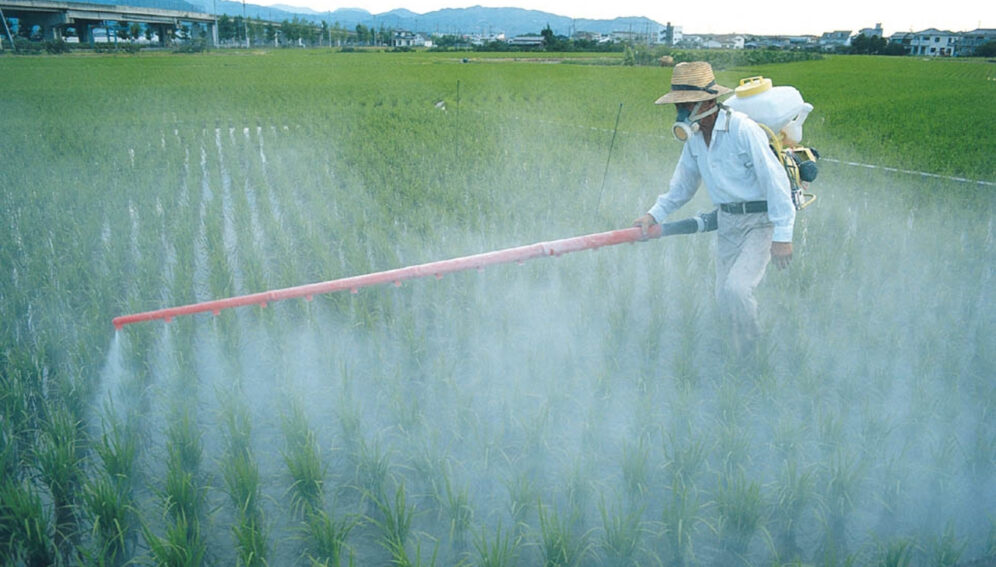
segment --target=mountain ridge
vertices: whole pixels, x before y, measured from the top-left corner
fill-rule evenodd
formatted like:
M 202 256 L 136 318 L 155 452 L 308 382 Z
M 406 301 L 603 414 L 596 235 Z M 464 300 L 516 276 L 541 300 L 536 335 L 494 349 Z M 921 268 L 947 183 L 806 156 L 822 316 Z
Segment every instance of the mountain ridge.
M 109 4 L 124 4 L 135 6 L 197 12 L 224 14 L 232 17 L 244 15 L 249 18 L 276 21 L 299 19 L 320 24 L 324 21 L 351 31 L 360 25 L 370 28 L 392 28 L 424 33 L 465 34 L 489 35 L 503 33 L 508 37 L 529 34 L 539 34 L 548 24 L 555 34 L 568 36 L 576 32 L 587 32 L 605 34 L 620 31 L 655 33 L 661 24 L 648 18 L 640 16 L 621 17 L 609 20 L 601 19 L 578 19 L 542 11 L 522 8 L 495 8 L 476 6 L 465 8 L 445 8 L 421 14 L 402 8 L 376 14 L 361 8 L 344 8 L 323 12 L 284 3 L 272 6 L 265 6 L 228 0 L 87 0 L 92 3 Z

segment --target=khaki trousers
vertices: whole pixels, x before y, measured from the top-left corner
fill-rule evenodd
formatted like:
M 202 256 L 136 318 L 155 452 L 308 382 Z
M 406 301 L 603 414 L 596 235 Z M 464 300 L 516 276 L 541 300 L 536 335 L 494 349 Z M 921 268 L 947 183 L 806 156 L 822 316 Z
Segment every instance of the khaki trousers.
M 773 225 L 769 220 L 766 212 L 741 214 L 731 214 L 720 210 L 718 218 L 718 241 L 716 263 L 716 296 L 719 309 L 731 326 L 734 345 L 742 354 L 745 349 L 752 348 L 760 334 L 757 303 L 753 292 L 762 279 L 770 261 Z

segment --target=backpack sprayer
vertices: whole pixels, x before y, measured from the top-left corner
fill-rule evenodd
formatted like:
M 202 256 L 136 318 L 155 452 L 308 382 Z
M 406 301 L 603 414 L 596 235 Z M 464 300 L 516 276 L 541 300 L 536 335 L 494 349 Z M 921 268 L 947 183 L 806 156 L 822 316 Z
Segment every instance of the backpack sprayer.
M 257 305 L 264 308 L 272 301 L 302 297 L 310 302 L 315 295 L 348 290 L 355 295 L 360 288 L 391 283 L 399 287 L 404 280 L 433 276 L 438 279 L 446 274 L 473 269 L 482 270 L 487 266 L 515 262 L 520 263 L 530 259 L 562 255 L 567 253 L 672 235 L 717 231 L 717 210 L 686 219 L 652 225 L 644 234 L 639 227 L 635 227 L 534 244 L 328 281 L 116 317 L 111 321 L 118 331 L 128 324 L 158 319 L 169 322 L 176 316 L 207 312 L 219 315 L 221 310 L 248 305 Z M 804 191 L 816 176 L 817 151 L 798 145 L 802 135 L 802 125 L 813 106 L 804 102 L 796 89 L 789 87 L 772 87 L 770 79 L 754 77 L 740 81 L 742 85 L 735 90 L 736 96 L 726 101 L 725 105 L 745 113 L 757 122 L 767 131 L 772 149 L 785 168 L 791 184 L 793 202 L 798 210 L 812 203 L 816 197 Z
M 815 195 L 807 192 L 808 184 L 816 179 L 818 169 L 815 162 L 820 157 L 816 150 L 801 145 L 803 124 L 814 106 L 804 101 L 798 90 L 790 86 L 773 86 L 771 79 L 758 76 L 743 79 L 734 91 L 735 96 L 726 100 L 722 105 L 746 114 L 763 128 L 768 136 L 770 146 L 784 167 L 790 181 L 792 201 L 798 211 L 815 202 Z

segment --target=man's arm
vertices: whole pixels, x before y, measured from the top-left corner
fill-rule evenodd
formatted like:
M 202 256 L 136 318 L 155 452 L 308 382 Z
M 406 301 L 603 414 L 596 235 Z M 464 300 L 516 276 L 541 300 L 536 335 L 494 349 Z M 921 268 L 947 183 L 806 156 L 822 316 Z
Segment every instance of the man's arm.
M 701 176 L 695 159 L 686 144 L 682 151 L 677 165 L 670 181 L 668 193 L 658 196 L 657 200 L 648 213 L 657 223 L 663 222 L 667 215 L 684 205 L 692 198 L 701 182 Z

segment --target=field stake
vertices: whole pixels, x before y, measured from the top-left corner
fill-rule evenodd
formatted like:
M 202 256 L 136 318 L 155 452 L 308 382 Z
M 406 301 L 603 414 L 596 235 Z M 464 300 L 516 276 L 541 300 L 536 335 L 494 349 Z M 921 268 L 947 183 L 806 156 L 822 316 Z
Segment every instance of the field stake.
M 356 295 L 360 288 L 390 283 L 400 287 L 402 281 L 430 276 L 441 279 L 444 274 L 473 269 L 481 271 L 487 266 L 513 262 L 521 263 L 527 260 L 542 257 L 553 257 L 572 252 L 662 237 L 662 225 L 654 225 L 648 229 L 645 237 L 637 227 L 616 230 L 539 243 L 451 259 L 327 281 L 233 297 L 121 316 L 112 319 L 113 326 L 118 330 L 129 324 L 159 319 L 169 322 L 177 316 L 208 312 L 219 315 L 221 310 L 249 305 L 266 306 L 268 302 L 302 297 L 309 301 L 315 295 L 347 290 Z

